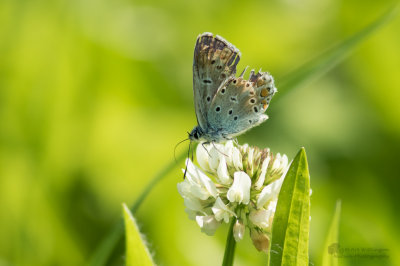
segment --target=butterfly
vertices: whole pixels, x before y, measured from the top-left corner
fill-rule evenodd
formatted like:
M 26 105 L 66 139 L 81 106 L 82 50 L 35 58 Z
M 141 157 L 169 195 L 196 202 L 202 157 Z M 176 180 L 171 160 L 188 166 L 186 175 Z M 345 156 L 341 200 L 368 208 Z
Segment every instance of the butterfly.
M 243 78 L 244 74 L 247 69 L 247 66 L 238 78 L 235 76 L 236 72 L 236 67 L 240 59 L 241 55 L 240 51 L 222 37 L 206 32 L 198 36 L 194 50 L 193 71 L 193 86 L 195 109 L 198 124 L 189 134 L 190 141 L 204 141 L 208 143 L 220 142 L 231 139 L 260 124 L 269 118 L 264 113 L 268 107 L 271 99 L 277 90 L 275 87 L 273 78 L 269 73 L 259 71 L 256 74 L 253 69 L 248 80 Z

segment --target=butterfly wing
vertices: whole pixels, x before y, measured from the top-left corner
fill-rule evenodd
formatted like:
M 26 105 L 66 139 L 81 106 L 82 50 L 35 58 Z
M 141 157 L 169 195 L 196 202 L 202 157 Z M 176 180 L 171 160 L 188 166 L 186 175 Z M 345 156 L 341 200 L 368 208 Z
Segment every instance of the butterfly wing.
M 198 36 L 194 52 L 193 71 L 193 84 L 195 108 L 198 125 L 205 131 L 208 127 L 207 121 L 208 121 L 207 113 L 213 99 L 219 87 L 229 78 L 236 73 L 236 66 L 240 59 L 240 52 L 231 44 L 218 35 L 214 36 L 210 33 L 204 33 Z
M 225 138 L 231 138 L 243 133 L 249 129 L 260 124 L 266 120 L 268 116 L 264 114 L 274 93 L 277 91 L 275 87 L 273 77 L 269 74 L 265 72 L 258 72 L 256 75 L 253 69 L 251 72 L 249 80 L 245 80 L 242 76 L 238 78 L 232 77 L 227 80 L 218 90 L 214 98 L 208 111 L 208 122 L 213 129 Z

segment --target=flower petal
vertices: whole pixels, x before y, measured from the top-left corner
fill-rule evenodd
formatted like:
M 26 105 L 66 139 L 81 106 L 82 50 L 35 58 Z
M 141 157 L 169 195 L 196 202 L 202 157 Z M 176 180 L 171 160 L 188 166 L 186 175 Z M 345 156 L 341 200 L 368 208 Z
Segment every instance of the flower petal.
M 202 169 L 203 169 L 208 172 L 212 171 L 209 165 L 209 155 L 210 145 L 199 143 L 196 150 L 196 155 L 197 161 Z
M 227 198 L 232 202 L 236 202 L 246 204 L 248 204 L 250 200 L 250 194 L 251 180 L 249 176 L 244 172 L 243 171 L 239 171 L 234 173 L 234 180 L 232 185 L 228 191 L 227 194 Z
M 271 210 L 260 209 L 258 210 L 254 210 L 250 212 L 249 218 L 252 223 L 260 228 L 265 229 L 269 227 L 270 226 L 271 218 L 273 215 L 273 211 Z
M 236 216 L 236 214 L 229 209 L 223 202 L 220 197 L 218 197 L 212 209 L 213 212 L 217 221 L 225 220 L 223 221 L 226 223 L 228 223 L 231 216 Z
M 238 242 L 243 239 L 245 231 L 245 227 L 243 223 L 238 220 L 237 220 L 235 224 L 234 223 L 233 231 L 234 237 L 236 242 Z
M 189 182 L 190 186 L 190 192 L 193 196 L 198 198 L 204 200 L 210 197 L 211 196 L 215 198 L 218 194 L 217 190 L 214 183 L 213 183 L 211 179 L 206 176 L 203 172 L 192 163 L 190 159 L 188 159 L 186 163 L 187 163 L 187 175 L 185 181 Z
M 208 215 L 210 216 L 196 216 L 196 222 L 197 222 L 201 229 L 201 231 L 210 236 L 214 235 L 214 234 L 216 230 L 219 226 L 220 224 L 215 218 L 213 215 Z
M 254 187 L 256 188 L 254 189 L 260 190 L 262 187 L 264 183 L 266 174 L 267 173 L 267 169 L 271 158 L 268 153 L 268 155 L 264 160 L 262 164 L 261 171 L 261 173 L 259 177 L 255 183 Z
M 241 170 L 243 169 L 242 156 L 239 149 L 235 147 L 233 147 L 232 158 L 232 162 L 234 166 L 237 170 Z
M 254 245 L 258 251 L 261 251 L 268 252 L 269 248 L 270 241 L 268 235 L 257 230 L 251 230 L 251 238 Z
M 221 184 L 228 185 L 232 183 L 232 180 L 229 175 L 226 162 L 225 160 L 225 156 L 221 156 L 218 168 L 217 170 L 218 178 L 221 183 Z

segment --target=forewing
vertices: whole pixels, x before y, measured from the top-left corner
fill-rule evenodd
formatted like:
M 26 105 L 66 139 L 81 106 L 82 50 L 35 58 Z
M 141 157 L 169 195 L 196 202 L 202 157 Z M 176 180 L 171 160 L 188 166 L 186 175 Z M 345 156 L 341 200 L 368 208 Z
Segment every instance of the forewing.
M 219 132 L 226 138 L 230 138 L 241 134 L 251 128 L 258 125 L 266 120 L 268 116 L 264 114 L 272 97 L 276 91 L 273 78 L 269 73 L 259 71 L 256 75 L 253 69 L 251 72 L 249 80 L 246 80 L 241 77 L 237 78 L 231 77 L 219 88 L 213 100 L 208 113 L 208 120 L 211 126 L 215 131 Z
M 240 59 L 240 52 L 231 44 L 221 37 L 217 35 L 215 37 L 210 33 L 204 33 L 198 36 L 194 52 L 193 71 L 193 84 L 195 108 L 198 124 L 203 130 L 207 128 L 207 123 L 208 119 L 207 114 L 212 101 L 220 85 L 236 73 L 236 66 Z

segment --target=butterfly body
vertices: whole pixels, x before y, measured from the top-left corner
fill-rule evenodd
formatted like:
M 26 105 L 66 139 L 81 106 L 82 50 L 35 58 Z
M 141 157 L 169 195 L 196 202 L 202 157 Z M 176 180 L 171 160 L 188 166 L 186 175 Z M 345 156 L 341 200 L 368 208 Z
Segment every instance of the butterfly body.
M 195 141 L 218 142 L 231 139 L 260 124 L 269 118 L 264 113 L 267 108 L 272 97 L 276 91 L 273 78 L 269 73 L 260 71 L 256 73 L 252 70 L 248 80 L 243 78 L 245 71 L 238 77 L 235 76 L 236 72 L 236 66 L 240 59 L 240 51 L 231 44 L 218 35 L 214 36 L 210 33 L 204 33 L 198 36 L 194 52 L 193 73 L 193 86 L 195 107 L 198 124 L 189 134 L 189 139 Z

